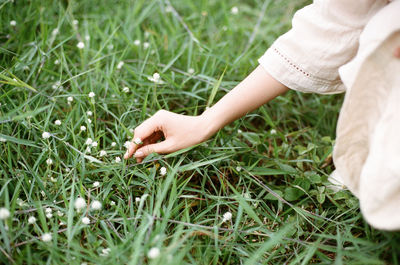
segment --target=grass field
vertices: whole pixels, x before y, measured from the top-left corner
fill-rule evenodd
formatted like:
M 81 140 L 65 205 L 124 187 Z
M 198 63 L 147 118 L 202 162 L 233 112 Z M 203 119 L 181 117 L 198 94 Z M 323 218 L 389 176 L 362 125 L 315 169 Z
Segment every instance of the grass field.
M 357 199 L 346 190 L 335 192 L 327 187 L 327 177 L 334 168 L 331 159 L 337 118 L 343 95 L 327 96 L 290 92 L 267 105 L 228 126 L 208 141 L 194 148 L 168 155 L 152 155 L 142 164 L 117 159 L 125 153 L 125 142 L 132 138 L 132 129 L 161 108 L 191 115 L 199 114 L 210 104 L 214 103 L 258 65 L 257 60 L 275 39 L 290 28 L 291 16 L 309 1 L 253 1 L 184 0 L 164 1 L 141 0 L 129 1 L 45 1 L 0 1 L 0 207 L 4 207 L 0 224 L 0 264 L 343 264 L 400 264 L 400 237 L 398 233 L 378 231 L 367 225 L 360 213 Z M 162 83 L 151 81 L 153 73 L 160 73 Z M 165 176 L 159 172 L 162 166 L 167 169 Z

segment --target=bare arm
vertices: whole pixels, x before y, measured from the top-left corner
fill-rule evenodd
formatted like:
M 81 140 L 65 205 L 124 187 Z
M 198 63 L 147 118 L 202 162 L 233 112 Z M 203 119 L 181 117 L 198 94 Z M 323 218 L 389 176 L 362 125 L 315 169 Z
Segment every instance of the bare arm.
M 163 110 L 159 111 L 153 116 L 142 123 L 135 129 L 134 138 L 130 147 L 123 158 L 127 159 L 134 155 L 139 162 L 148 155 L 153 152 L 160 153 L 170 153 L 199 143 L 205 141 L 226 125 L 252 111 L 288 90 L 288 88 L 274 79 L 259 65 L 253 72 L 214 105 L 199 116 L 188 116 L 174 113 Z M 140 145 L 134 142 L 139 138 L 142 142 Z M 164 136 L 165 140 L 161 142 L 156 142 Z

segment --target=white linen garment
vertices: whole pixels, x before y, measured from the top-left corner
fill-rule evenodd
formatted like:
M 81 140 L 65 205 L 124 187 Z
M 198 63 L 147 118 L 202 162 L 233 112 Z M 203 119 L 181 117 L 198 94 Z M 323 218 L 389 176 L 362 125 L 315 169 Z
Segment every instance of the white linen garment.
M 394 56 L 394 50 L 400 46 L 400 0 L 389 1 L 385 0 L 315 0 L 314 3 L 298 11 L 293 18 L 291 30 L 277 39 L 274 43 L 259 60 L 264 69 L 277 80 L 294 90 L 324 94 L 346 92 L 345 99 L 338 119 L 336 142 L 333 153 L 333 158 L 336 169 L 335 173 L 352 192 L 359 198 L 361 210 L 366 220 L 373 226 L 380 229 L 393 230 L 400 229 L 400 59 Z

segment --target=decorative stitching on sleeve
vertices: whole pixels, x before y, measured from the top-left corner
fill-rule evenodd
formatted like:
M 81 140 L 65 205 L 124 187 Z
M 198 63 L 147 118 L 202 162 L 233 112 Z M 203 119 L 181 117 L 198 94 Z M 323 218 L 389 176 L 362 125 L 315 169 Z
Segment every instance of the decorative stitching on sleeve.
M 305 71 L 304 70 L 293 63 L 292 62 L 292 61 L 282 54 L 277 48 L 273 47 L 273 50 L 281 57 L 287 62 L 288 62 L 290 66 L 291 66 L 303 74 L 308 77 L 311 77 L 311 75 Z

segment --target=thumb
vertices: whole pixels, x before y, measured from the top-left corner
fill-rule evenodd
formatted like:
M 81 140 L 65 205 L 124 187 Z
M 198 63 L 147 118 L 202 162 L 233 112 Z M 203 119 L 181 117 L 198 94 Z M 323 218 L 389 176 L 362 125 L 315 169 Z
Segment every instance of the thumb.
M 147 156 L 152 153 L 156 153 L 160 154 L 169 153 L 173 150 L 169 147 L 171 146 L 169 142 L 169 141 L 166 140 L 159 143 L 152 144 L 146 145 L 138 149 L 134 154 L 135 158 L 139 158 L 141 159 Z

